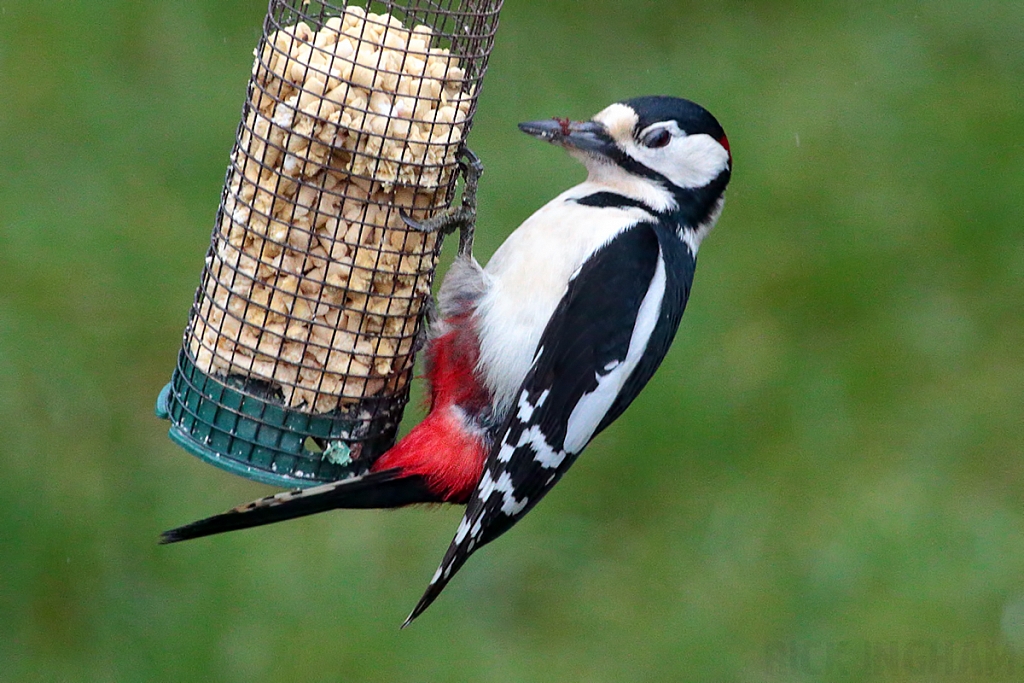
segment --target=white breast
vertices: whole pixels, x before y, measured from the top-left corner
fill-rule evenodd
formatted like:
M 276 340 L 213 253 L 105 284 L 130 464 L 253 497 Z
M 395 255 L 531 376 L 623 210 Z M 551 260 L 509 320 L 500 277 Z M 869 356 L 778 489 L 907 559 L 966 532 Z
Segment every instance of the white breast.
M 589 255 L 627 227 L 651 216 L 640 208 L 619 209 L 584 206 L 571 200 L 609 188 L 588 181 L 567 191 L 537 211 L 516 230 L 495 253 L 485 269 L 488 278 L 487 289 L 477 308 L 476 317 L 480 340 L 480 359 L 478 368 L 495 401 L 499 416 L 504 415 L 515 399 L 519 388 L 533 361 L 541 335 L 557 305 L 565 293 L 569 281 Z

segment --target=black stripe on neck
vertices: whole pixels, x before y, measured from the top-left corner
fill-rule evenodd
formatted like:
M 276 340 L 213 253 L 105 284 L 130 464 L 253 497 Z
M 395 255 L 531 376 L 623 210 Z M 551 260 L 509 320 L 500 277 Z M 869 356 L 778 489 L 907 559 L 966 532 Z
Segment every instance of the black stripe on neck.
M 651 208 L 645 204 L 637 200 L 617 193 L 606 191 L 600 191 L 573 200 L 580 205 L 604 208 L 638 208 L 648 212 L 654 212 Z
M 670 212 L 672 218 L 680 224 L 687 227 L 696 228 L 706 223 L 713 213 L 720 198 L 724 193 L 731 177 L 731 169 L 727 168 L 708 184 L 703 187 L 683 189 L 668 183 L 667 187 L 673 194 L 677 207 L 674 211 Z
M 696 188 L 681 188 L 673 184 L 665 177 L 647 169 L 645 176 L 657 183 L 672 194 L 676 207 L 669 211 L 658 211 L 639 200 L 609 191 L 600 191 L 572 200 L 581 205 L 602 208 L 638 208 L 681 227 L 696 228 L 706 223 L 713 212 L 730 179 L 732 169 L 725 169 L 713 180 L 705 186 Z
M 724 192 L 731 177 L 731 164 L 709 183 L 705 186 L 694 188 L 683 188 L 674 184 L 665 176 L 645 166 L 616 146 L 608 156 L 616 164 L 631 174 L 653 181 L 672 194 L 677 206 L 675 210 L 668 212 L 656 212 L 640 203 L 640 207 L 674 221 L 685 227 L 695 228 L 705 223 L 709 218 L 719 198 Z

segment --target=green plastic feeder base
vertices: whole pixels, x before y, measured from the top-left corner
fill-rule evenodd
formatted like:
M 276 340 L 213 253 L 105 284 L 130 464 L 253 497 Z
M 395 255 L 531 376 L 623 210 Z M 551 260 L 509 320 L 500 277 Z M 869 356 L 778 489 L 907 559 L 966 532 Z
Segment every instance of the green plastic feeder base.
M 233 377 L 222 379 L 202 373 L 182 349 L 171 380 L 158 395 L 156 416 L 172 421 L 168 437 L 188 452 L 211 464 L 238 475 L 267 484 L 288 488 L 302 488 L 356 476 L 365 472 L 377 457 L 393 445 L 405 400 L 404 396 L 382 400 L 368 399 L 348 411 L 317 415 L 290 409 L 253 394 L 258 392 L 267 393 L 260 384 Z

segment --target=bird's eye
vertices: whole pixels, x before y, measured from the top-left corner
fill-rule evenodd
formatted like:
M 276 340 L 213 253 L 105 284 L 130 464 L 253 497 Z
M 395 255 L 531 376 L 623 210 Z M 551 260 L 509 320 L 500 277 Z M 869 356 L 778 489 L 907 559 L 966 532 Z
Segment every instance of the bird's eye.
M 643 145 L 649 148 L 660 148 L 668 145 L 672 137 L 671 133 L 665 128 L 659 128 L 644 135 L 641 141 Z

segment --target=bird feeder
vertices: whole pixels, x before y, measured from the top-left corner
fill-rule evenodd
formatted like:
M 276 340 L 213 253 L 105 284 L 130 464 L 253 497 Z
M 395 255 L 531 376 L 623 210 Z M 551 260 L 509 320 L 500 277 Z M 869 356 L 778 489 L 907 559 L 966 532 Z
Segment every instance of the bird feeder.
M 170 438 L 191 453 L 228 471 L 277 486 L 304 487 L 361 474 L 393 443 L 408 396 L 414 358 L 441 245 L 440 234 L 415 227 L 452 207 L 463 152 L 493 42 L 502 0 L 412 0 L 363 3 L 270 0 L 207 254 L 172 378 L 157 400 L 157 414 L 170 420 Z

